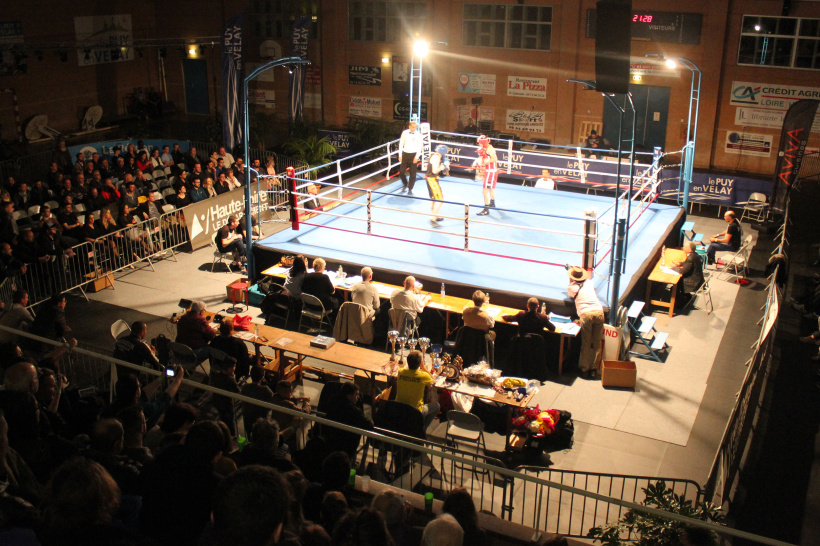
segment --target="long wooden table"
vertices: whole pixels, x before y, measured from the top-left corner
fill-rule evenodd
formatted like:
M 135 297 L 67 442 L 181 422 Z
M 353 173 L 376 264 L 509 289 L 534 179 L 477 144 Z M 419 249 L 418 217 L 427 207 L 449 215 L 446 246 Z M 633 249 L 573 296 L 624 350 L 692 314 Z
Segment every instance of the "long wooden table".
M 451 332 L 449 328 L 451 314 L 461 315 L 465 307 L 473 305 L 472 300 L 446 295 L 442 298 L 440 294 L 425 292 L 431 297 L 426 307 L 445 312 L 445 336 L 449 336 Z M 569 324 L 563 323 L 553 324 L 556 328 L 554 333 L 560 335 L 558 370 L 561 376 L 564 361 L 566 357 L 565 348 L 569 343 L 570 338 L 575 337 L 578 333 Z M 502 317 L 508 315 L 515 315 L 521 310 L 507 307 L 489 304 L 486 311 L 498 322 L 508 324 Z M 371 283 L 378 291 L 380 299 L 389 299 L 395 290 L 403 288 L 395 285 L 373 281 Z M 262 271 L 262 275 L 284 279 L 287 275 L 289 268 L 278 264 Z M 342 291 L 346 301 L 352 288 L 352 283 L 337 279 L 336 274 L 329 274 L 334 287 Z M 569 327 L 569 333 L 565 332 Z
M 354 370 L 363 372 L 375 387 L 377 376 L 395 377 L 399 367 L 391 362 L 388 354 L 338 341 L 326 349 L 311 346 L 310 342 L 315 336 L 278 328 L 266 325 L 254 325 L 253 330 L 246 332 L 235 332 L 235 337 L 250 342 L 256 347 L 265 346 L 274 349 L 278 357 L 266 366 L 269 370 L 278 372 L 281 378 L 293 378 L 301 375 L 305 358 L 310 357 Z M 456 392 L 460 392 L 505 405 L 508 411 L 506 445 L 509 446 L 513 408 L 525 408 L 537 391 L 537 388 L 519 401 L 504 394 L 488 389 L 478 392 L 463 381 L 458 383 L 449 382 L 441 387 Z M 206 311 L 205 316 L 211 322 L 217 313 Z M 223 315 L 227 321 L 230 315 Z M 287 353 L 296 355 L 290 358 Z
M 664 271 L 664 269 L 671 270 L 674 263 L 685 261 L 686 255 L 683 250 L 667 248 L 665 258 L 661 257 L 657 262 L 650 273 L 647 282 L 646 297 L 645 301 L 650 304 L 664 307 L 669 309 L 668 314 L 670 318 L 673 317 L 678 288 L 678 284 L 681 278 L 681 274 L 668 271 Z M 669 302 L 661 300 L 652 300 L 651 295 L 652 283 L 660 283 L 673 285 Z M 665 265 L 661 264 L 665 261 Z

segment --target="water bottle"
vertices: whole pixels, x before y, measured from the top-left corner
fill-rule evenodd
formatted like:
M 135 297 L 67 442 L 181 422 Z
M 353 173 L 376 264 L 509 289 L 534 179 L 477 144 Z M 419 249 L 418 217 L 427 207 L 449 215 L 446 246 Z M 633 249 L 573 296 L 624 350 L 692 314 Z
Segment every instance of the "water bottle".
M 662 266 L 665 266 L 665 244 L 662 248 L 662 252 L 661 263 Z
M 337 273 L 338 278 L 341 279 L 343 275 L 343 268 L 341 264 L 340 263 Z
M 546 314 L 546 306 L 545 302 L 542 302 L 540 311 L 542 315 L 543 314 Z
M 258 324 L 259 323 L 255 324 L 255 328 L 254 333 L 256 338 L 258 338 L 259 337 L 258 332 L 259 326 Z
M 445 284 L 443 283 L 441 283 L 441 288 L 440 292 L 442 300 L 444 300 L 445 296 Z

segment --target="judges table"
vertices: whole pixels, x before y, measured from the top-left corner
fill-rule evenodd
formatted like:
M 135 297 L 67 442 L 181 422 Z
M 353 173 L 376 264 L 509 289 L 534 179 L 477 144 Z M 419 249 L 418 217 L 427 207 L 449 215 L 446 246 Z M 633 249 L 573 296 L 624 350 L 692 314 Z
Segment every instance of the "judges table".
M 264 325 L 254 326 L 254 331 L 244 331 L 234 332 L 235 337 L 250 342 L 256 347 L 267 346 L 275 351 L 276 359 L 267 363 L 266 368 L 278 372 L 282 379 L 300 377 L 304 364 L 304 359 L 308 357 L 363 372 L 375 386 L 376 377 L 380 375 L 395 378 L 399 366 L 390 361 L 390 355 L 385 353 L 337 341 L 327 349 L 311 346 L 310 342 L 315 336 Z M 513 408 L 525 408 L 538 390 L 533 390 L 520 400 L 498 392 L 489 387 L 482 386 L 463 380 L 459 382 L 445 381 L 443 377 L 434 376 L 436 387 L 474 396 L 506 406 L 508 415 L 507 423 L 506 446 L 510 443 L 512 412 Z M 207 320 L 214 321 L 216 314 L 206 310 L 205 315 Z M 429 367 L 429 355 L 425 359 L 425 365 Z M 223 315 L 224 320 L 230 320 L 229 316 Z
M 678 262 L 682 262 L 686 259 L 686 255 L 683 250 L 673 249 L 666 249 L 665 254 L 665 261 L 663 255 L 658 261 L 653 268 L 648 278 L 647 283 L 646 297 L 645 301 L 650 304 L 670 309 L 668 313 L 670 318 L 673 317 L 678 286 L 677 287 L 682 275 L 672 270 L 673 264 Z M 651 300 L 651 292 L 653 283 L 672 284 L 670 301 L 656 300 Z M 663 261 L 666 265 L 661 265 Z
M 449 328 L 451 314 L 461 315 L 465 307 L 473 305 L 472 300 L 456 297 L 426 292 L 431 298 L 425 307 L 445 312 L 445 337 L 452 332 Z M 578 328 L 574 323 L 559 323 L 553 325 L 557 328 L 554 333 L 560 335 L 558 370 L 560 376 L 566 356 L 565 347 L 569 345 L 571 338 L 577 336 Z M 329 271 L 327 273 L 335 287 L 342 291 L 346 301 L 352 288 L 354 278 L 360 281 L 360 277 L 348 277 L 344 279 L 339 279 L 335 272 Z M 502 317 L 506 315 L 516 315 L 521 310 L 512 308 L 489 304 L 486 311 L 497 322 L 508 324 Z M 378 290 L 380 299 L 389 299 L 394 291 L 403 287 L 374 281 L 370 283 Z M 289 268 L 279 264 L 262 271 L 262 275 L 274 277 L 281 279 L 286 278 Z

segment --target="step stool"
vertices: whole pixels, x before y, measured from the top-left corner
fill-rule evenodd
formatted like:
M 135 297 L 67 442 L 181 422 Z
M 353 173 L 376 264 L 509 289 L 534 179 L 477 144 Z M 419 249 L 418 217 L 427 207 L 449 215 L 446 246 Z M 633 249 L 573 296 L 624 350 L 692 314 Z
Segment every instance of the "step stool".
M 686 221 L 682 226 L 680 231 L 681 237 L 681 246 L 688 241 L 701 242 L 703 238 L 703 234 L 699 233 L 695 233 L 695 225 L 693 221 Z
M 628 352 L 632 355 L 657 361 L 657 362 L 663 362 L 659 354 L 668 348 L 667 341 L 669 334 L 666 332 L 660 332 L 655 328 L 656 318 L 643 313 L 645 302 L 636 300 L 631 305 L 627 313 L 627 323 L 635 339 L 645 346 L 648 351 L 646 354 L 630 350 Z

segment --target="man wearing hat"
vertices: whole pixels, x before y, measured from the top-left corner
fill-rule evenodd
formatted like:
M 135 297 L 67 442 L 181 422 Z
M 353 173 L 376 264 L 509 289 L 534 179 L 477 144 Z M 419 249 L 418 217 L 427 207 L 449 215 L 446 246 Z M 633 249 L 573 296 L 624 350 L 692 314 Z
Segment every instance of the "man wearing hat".
M 596 294 L 593 282 L 588 282 L 591 276 L 591 272 L 575 265 L 567 269 L 570 280 L 567 290 L 570 297 L 574 302 L 580 320 L 581 338 L 581 351 L 579 359 L 579 368 L 582 376 L 593 379 L 597 373 L 596 363 L 600 354 L 604 320 L 603 308 Z

